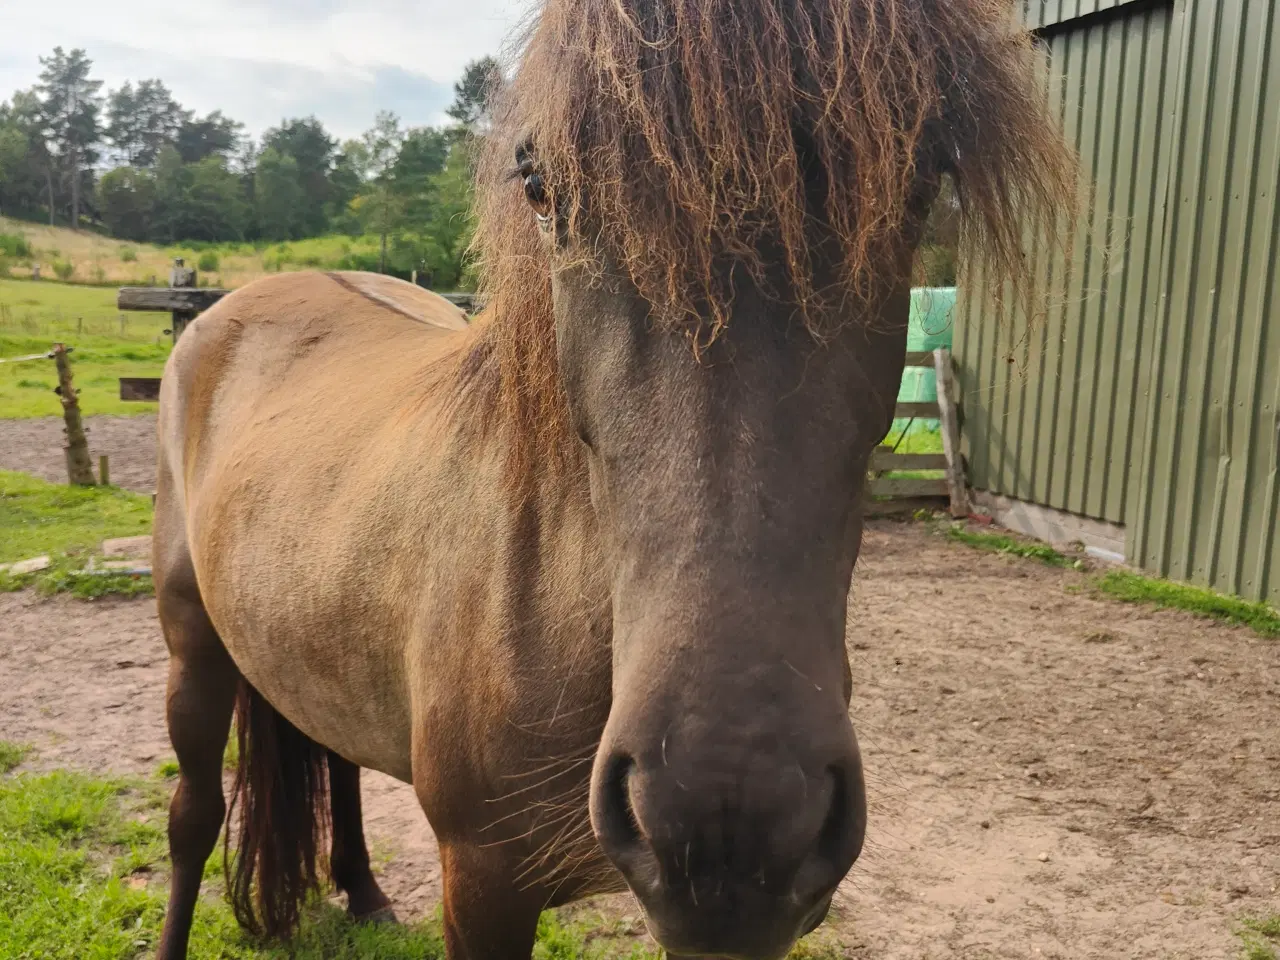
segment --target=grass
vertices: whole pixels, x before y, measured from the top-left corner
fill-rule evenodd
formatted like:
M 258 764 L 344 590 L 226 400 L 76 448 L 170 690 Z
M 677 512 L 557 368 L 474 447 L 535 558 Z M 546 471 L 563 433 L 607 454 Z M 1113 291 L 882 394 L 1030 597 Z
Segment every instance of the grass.
M 1260 635 L 1268 637 L 1280 637 L 1280 615 L 1268 605 L 1222 594 L 1196 586 L 1143 576 L 1132 572 L 1115 570 L 1093 579 L 1092 586 L 1100 593 L 1124 602 L 1149 604 L 1157 607 L 1179 609 L 1235 625 L 1248 626 Z
M 0 774 L 7 774 L 23 762 L 31 751 L 30 746 L 0 739 Z
M 77 231 L 0 217 L 0 235 L 8 238 L 0 253 L 8 264 L 9 276 L 27 280 L 35 263 L 40 265 L 42 278 L 58 277 L 76 283 L 115 287 L 122 285 L 165 285 L 174 259 L 183 258 L 187 264 L 198 268 L 202 285 L 236 288 L 273 272 L 303 269 L 368 269 L 377 262 L 378 238 L 335 235 L 277 244 L 257 243 L 187 244 L 163 246 L 122 241 L 86 231 Z
M 1266 918 L 1251 918 L 1244 921 L 1238 933 L 1244 945 L 1242 960 L 1280 960 L 1280 913 Z
M 162 927 L 169 869 L 164 827 L 169 784 L 155 780 L 98 778 L 65 771 L 0 776 L 0 941 L 7 956 L 62 960 L 133 960 L 153 953 Z M 362 960 L 444 960 L 439 919 L 393 926 L 352 924 L 336 906 L 316 900 L 306 912 L 301 930 L 289 947 L 255 944 L 238 929 L 228 905 L 222 899 L 221 850 L 206 865 L 204 893 L 197 908 L 189 955 L 192 960 Z M 636 939 L 634 926 L 578 911 L 542 916 L 533 957 L 542 960 L 658 960 L 659 952 Z M 834 960 L 832 949 L 812 940 L 797 947 L 793 960 Z
M 156 404 L 120 401 L 118 378 L 160 376 L 171 348 L 171 339 L 162 333 L 169 323 L 168 314 L 121 314 L 116 310 L 114 290 L 53 283 L 0 279 L 0 359 L 46 352 L 54 342 L 63 342 L 75 348 L 69 358 L 84 415 L 112 414 L 125 415 L 156 411 Z M 63 408 L 53 391 L 58 381 L 52 360 L 0 363 L 0 418 L 60 416 Z
M 80 599 L 92 600 L 107 595 L 147 595 L 153 591 L 151 577 L 125 574 L 85 573 L 86 563 L 103 539 L 149 534 L 152 523 L 152 507 L 149 498 L 113 487 L 82 488 L 53 484 L 25 474 L 0 470 L 0 564 L 49 554 L 53 564 L 49 569 L 19 576 L 0 571 L 0 593 L 33 586 L 42 594 L 68 593 Z
M 55 484 L 18 472 L 0 470 L 0 562 L 17 561 L 44 554 L 72 553 L 96 547 L 103 539 L 142 535 L 150 532 L 152 521 L 151 498 L 113 487 L 74 487 Z
M 952 540 L 982 550 L 1036 560 L 1047 565 L 1057 567 L 1080 567 L 1079 561 L 1070 558 L 1046 544 L 1034 541 L 1026 541 L 1002 534 L 971 531 L 961 526 L 950 526 L 947 530 L 947 537 Z

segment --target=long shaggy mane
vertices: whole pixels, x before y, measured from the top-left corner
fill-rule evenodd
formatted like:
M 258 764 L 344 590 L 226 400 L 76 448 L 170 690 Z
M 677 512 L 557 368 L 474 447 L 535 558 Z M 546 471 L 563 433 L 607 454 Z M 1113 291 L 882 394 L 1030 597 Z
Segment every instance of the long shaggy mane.
M 656 322 L 688 329 L 697 345 L 715 339 L 730 320 L 733 296 L 727 264 L 746 271 L 816 332 L 821 317 L 856 315 L 887 279 L 900 280 L 920 180 L 950 174 L 962 204 L 962 254 L 991 290 L 1015 289 L 1032 305 L 1039 291 L 1022 252 L 1034 236 L 1062 237 L 1076 195 L 1075 162 L 1054 124 L 1032 38 L 1018 27 L 1010 0 L 546 0 L 524 39 L 512 79 L 499 99 L 479 167 L 476 248 L 489 313 L 481 345 L 499 367 L 501 415 L 530 448 L 515 457 L 548 464 L 564 419 L 556 378 L 548 253 L 512 171 L 516 144 L 528 142 L 575 246 L 588 259 L 608 255 L 651 305 Z M 838 264 L 837 276 L 819 281 L 813 239 L 823 236 L 822 262 Z

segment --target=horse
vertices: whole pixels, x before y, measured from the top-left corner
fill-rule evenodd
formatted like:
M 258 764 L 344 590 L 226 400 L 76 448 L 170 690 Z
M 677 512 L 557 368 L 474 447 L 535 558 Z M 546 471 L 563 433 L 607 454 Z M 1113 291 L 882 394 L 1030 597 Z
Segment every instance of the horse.
M 485 307 L 471 322 L 445 300 L 403 282 L 370 274 L 313 272 L 273 276 L 237 290 L 191 323 L 166 364 L 160 400 L 153 579 L 169 661 L 166 722 L 181 770 L 168 815 L 172 874 L 159 960 L 184 958 L 205 863 L 228 815 L 221 765 L 233 717 L 240 748 L 228 893 L 241 924 L 262 937 L 290 937 L 324 862 L 355 919 L 387 918 L 391 905 L 372 874 L 361 821 L 360 769 L 379 770 L 411 785 L 440 845 L 445 949 L 452 960 L 530 957 L 541 911 L 601 892 L 630 891 L 655 939 L 672 954 L 774 960 L 821 923 L 865 841 L 867 794 L 849 708 L 853 687 L 845 640 L 847 600 L 864 525 L 861 492 L 871 452 L 890 427 L 902 371 L 913 264 L 928 214 L 946 177 L 955 183 L 976 267 L 991 289 L 1035 289 L 1021 246 L 1033 229 L 1049 236 L 1076 192 L 1071 155 L 1054 127 L 1034 44 L 997 0 L 547 0 L 522 41 L 479 148 L 474 242 Z

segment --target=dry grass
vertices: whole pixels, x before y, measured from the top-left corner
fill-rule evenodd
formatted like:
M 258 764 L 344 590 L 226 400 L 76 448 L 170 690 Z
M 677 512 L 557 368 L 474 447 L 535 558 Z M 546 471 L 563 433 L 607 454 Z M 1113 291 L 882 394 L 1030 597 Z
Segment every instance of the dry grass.
M 188 266 L 200 266 L 202 260 L 216 264 L 216 268 L 199 267 L 201 285 L 236 288 L 275 272 L 304 269 L 354 269 L 372 258 L 377 238 L 334 235 L 276 244 L 225 243 L 195 247 L 186 245 L 159 246 L 115 239 L 87 231 L 78 231 L 0 217 L 0 234 L 20 238 L 32 249 L 32 256 L 0 258 L 0 277 L 30 279 L 33 264 L 39 264 L 42 279 L 103 286 L 140 285 L 166 285 L 174 258 L 183 257 Z

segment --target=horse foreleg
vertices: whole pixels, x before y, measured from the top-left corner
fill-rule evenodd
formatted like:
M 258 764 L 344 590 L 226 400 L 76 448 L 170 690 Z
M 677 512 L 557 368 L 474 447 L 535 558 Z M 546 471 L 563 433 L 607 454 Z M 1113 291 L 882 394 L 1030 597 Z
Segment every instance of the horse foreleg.
M 380 888 L 373 875 L 363 830 L 359 767 L 329 750 L 328 757 L 332 830 L 332 842 L 330 859 L 331 873 L 336 886 L 348 896 L 348 912 L 353 918 L 392 922 L 396 919 L 389 899 Z
M 161 620 L 171 653 L 166 703 L 169 734 L 177 756 L 181 774 L 170 806 L 168 830 L 172 869 L 169 902 L 156 960 L 185 960 L 190 929 L 206 861 L 215 848 L 225 815 L 222 776 L 223 757 L 240 676 L 199 601 L 165 590 L 158 599 Z
M 441 861 L 444 889 L 443 915 L 445 943 L 448 960 L 529 960 L 533 949 L 537 926 L 545 894 L 518 889 L 513 882 L 516 866 L 496 848 L 485 848 L 472 845 L 448 845 L 441 843 Z

